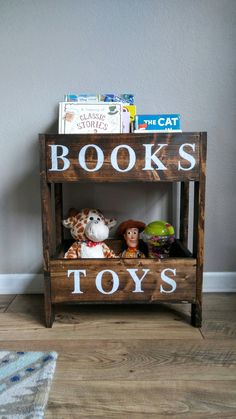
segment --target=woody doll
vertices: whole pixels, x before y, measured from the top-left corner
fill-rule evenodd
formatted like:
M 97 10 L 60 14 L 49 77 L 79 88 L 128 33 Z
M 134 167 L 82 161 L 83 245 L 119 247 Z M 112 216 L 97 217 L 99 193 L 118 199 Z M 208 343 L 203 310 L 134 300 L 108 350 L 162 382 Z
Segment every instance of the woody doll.
M 141 252 L 139 248 L 139 233 L 144 230 L 145 226 L 144 222 L 133 220 L 126 220 L 120 224 L 117 230 L 117 234 L 124 237 L 127 247 L 124 251 L 121 252 L 119 256 L 122 258 L 145 258 L 145 254 Z

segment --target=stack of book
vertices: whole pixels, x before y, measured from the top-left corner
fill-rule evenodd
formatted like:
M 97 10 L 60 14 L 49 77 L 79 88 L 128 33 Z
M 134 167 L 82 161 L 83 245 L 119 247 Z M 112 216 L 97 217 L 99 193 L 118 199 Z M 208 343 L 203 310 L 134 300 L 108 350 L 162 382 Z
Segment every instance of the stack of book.
M 120 94 L 122 95 L 108 94 L 97 95 L 89 94 L 83 94 L 79 95 L 73 94 L 69 94 L 64 96 L 64 101 L 59 103 L 59 134 L 90 133 L 127 133 L 131 132 L 131 126 L 134 122 L 136 111 L 136 107 L 134 103 L 134 96 L 131 94 Z
M 124 93 L 119 95 L 113 94 L 68 94 L 64 96 L 64 101 L 59 103 L 59 134 L 90 133 L 127 133 L 131 132 L 138 133 L 155 133 L 182 132 L 181 127 L 180 114 L 136 114 L 136 107 L 133 94 Z

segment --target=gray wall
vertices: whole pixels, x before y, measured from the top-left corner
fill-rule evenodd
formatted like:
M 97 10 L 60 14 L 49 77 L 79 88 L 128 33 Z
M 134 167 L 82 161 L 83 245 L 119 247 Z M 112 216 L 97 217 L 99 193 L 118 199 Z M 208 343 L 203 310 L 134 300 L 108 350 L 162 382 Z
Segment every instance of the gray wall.
M 58 103 L 66 92 L 134 92 L 139 113 L 178 112 L 182 115 L 182 127 L 184 131 L 206 130 L 208 134 L 208 159 L 206 215 L 206 246 L 205 271 L 236 271 L 235 211 L 236 203 L 235 180 L 236 176 L 235 101 L 236 95 L 235 60 L 236 0 L 66 0 L 0 0 L 1 105 L 0 122 L 1 177 L 0 188 L 0 273 L 35 273 L 40 271 L 42 262 L 40 209 L 38 165 L 38 132 L 57 131 Z M 128 206 L 123 204 L 131 196 L 133 202 L 131 215 L 142 217 L 170 217 L 166 203 L 171 191 L 149 187 L 145 192 L 145 201 L 141 200 L 138 187 L 122 190 L 120 185 L 117 190 L 109 189 L 109 199 L 99 200 L 98 204 L 108 212 L 112 193 L 115 200 L 114 214 L 121 218 L 128 215 Z M 69 188 L 66 196 L 67 204 L 82 205 L 88 196 L 88 205 L 96 204 L 96 189 L 84 190 L 80 202 L 74 202 L 77 191 Z M 100 186 L 99 195 L 104 194 L 104 187 Z M 159 203 L 154 207 L 157 198 Z

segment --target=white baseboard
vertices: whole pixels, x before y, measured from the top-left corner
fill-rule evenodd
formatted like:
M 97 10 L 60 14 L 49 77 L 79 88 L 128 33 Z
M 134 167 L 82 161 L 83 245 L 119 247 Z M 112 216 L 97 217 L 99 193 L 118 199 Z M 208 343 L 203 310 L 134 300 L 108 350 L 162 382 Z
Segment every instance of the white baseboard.
M 26 294 L 43 293 L 43 274 L 0 274 L 0 294 Z M 203 292 L 236 292 L 236 272 L 205 272 L 204 275 L 203 288 Z
M 43 293 L 43 274 L 0 274 L 0 294 L 26 294 Z
M 204 272 L 203 279 L 203 292 L 236 292 L 236 272 Z

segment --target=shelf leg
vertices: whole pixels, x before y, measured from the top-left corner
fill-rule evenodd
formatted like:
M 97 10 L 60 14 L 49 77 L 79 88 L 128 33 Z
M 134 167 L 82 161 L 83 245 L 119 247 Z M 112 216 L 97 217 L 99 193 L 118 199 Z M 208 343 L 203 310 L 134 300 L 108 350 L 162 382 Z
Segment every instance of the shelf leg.
M 54 306 L 51 302 L 51 295 L 50 278 L 50 274 L 47 272 L 45 272 L 44 275 L 44 306 L 45 312 L 44 310 L 45 318 L 45 324 L 47 328 L 51 328 L 55 319 Z
M 199 181 L 194 183 L 194 224 L 193 247 L 193 255 L 197 258 L 196 277 L 196 303 L 192 304 L 192 324 L 197 327 L 201 327 L 202 319 L 202 292 L 203 274 L 204 252 L 204 235 L 205 213 L 205 186 L 206 180 L 205 176 L 206 168 L 206 133 L 201 134 L 199 153 L 200 155 L 199 160 L 200 168 L 200 172 Z
M 200 302 L 196 302 L 198 303 L 193 303 L 191 306 L 191 323 L 193 326 L 198 328 L 202 326 L 202 308 Z
M 54 251 L 55 251 L 52 238 L 53 236 L 52 208 L 52 191 L 51 184 L 47 182 L 46 154 L 46 144 L 44 135 L 40 135 L 40 179 L 41 201 L 42 228 L 43 236 L 43 249 L 44 271 L 44 307 L 45 321 L 46 327 L 52 327 L 54 319 L 54 307 L 51 301 L 50 269 L 50 259 Z M 59 206 L 59 200 L 61 191 L 60 187 L 56 187 L 56 198 L 57 206 Z M 57 219 L 58 222 L 58 216 Z

